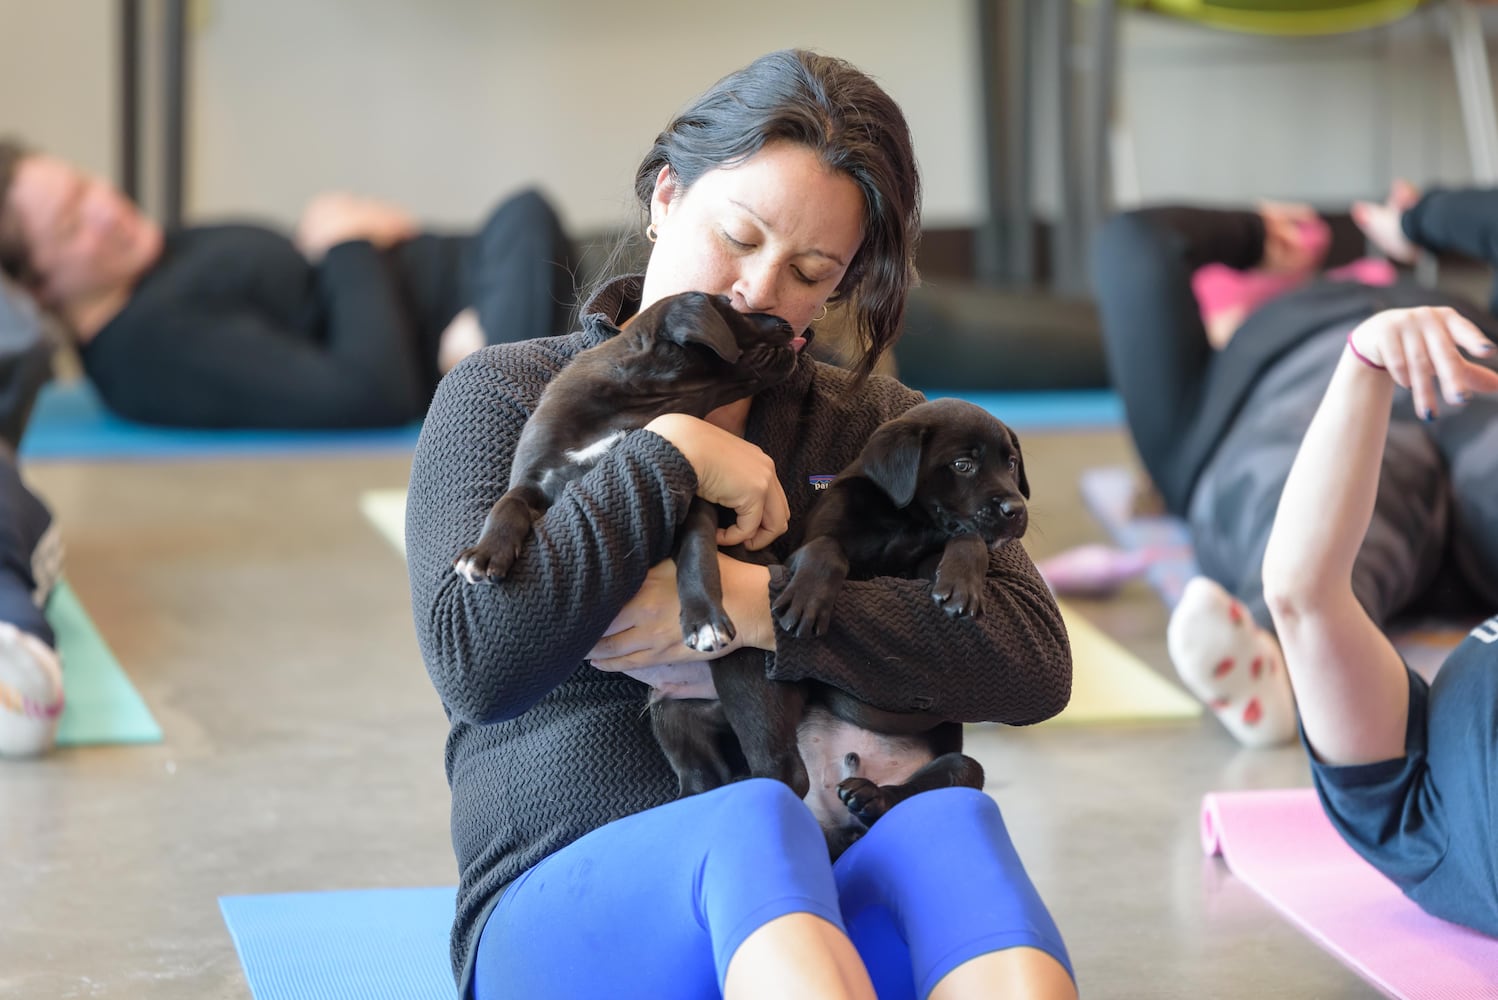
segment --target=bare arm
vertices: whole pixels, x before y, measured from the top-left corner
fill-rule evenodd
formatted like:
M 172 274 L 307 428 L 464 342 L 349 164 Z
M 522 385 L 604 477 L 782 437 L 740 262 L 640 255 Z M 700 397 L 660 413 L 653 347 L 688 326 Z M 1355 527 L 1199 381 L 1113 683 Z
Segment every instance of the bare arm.
M 1356 329 L 1301 446 L 1282 495 L 1263 565 L 1264 588 L 1293 685 L 1306 738 L 1321 761 L 1342 766 L 1402 757 L 1408 710 L 1408 684 L 1401 656 L 1359 604 L 1352 591 L 1352 566 L 1371 521 L 1395 384 L 1412 388 L 1416 411 L 1433 418 L 1440 408 L 1436 385 L 1450 403 L 1459 404 L 1466 393 L 1498 391 L 1498 374 L 1464 359 L 1457 347 L 1484 356 L 1495 348 L 1473 325 L 1449 308 L 1421 308 L 1378 313 Z

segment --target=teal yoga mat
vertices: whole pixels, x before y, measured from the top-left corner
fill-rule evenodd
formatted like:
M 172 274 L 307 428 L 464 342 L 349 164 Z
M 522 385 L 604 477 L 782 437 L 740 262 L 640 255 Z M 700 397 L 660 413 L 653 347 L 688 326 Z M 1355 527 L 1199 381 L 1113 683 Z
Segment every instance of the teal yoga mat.
M 66 705 L 59 722 L 57 741 L 60 746 L 159 742 L 162 738 L 161 729 L 66 581 L 58 583 L 48 601 L 46 615 L 56 634 L 59 654 L 62 659 Z
M 413 448 L 419 433 L 419 423 L 391 429 L 361 429 L 328 431 L 212 429 L 157 427 L 126 420 L 108 411 L 87 381 L 51 382 L 41 393 L 26 429 L 20 451 L 23 461 L 72 459 L 201 457 L 355 450 L 400 450 Z
M 449 957 L 449 934 L 455 910 L 454 887 L 352 890 L 220 897 L 220 907 L 255 1000 L 452 1000 L 456 993 Z
M 1018 431 L 1035 430 L 1106 428 L 1123 426 L 1122 402 L 1114 391 L 1105 389 L 1013 391 L 998 392 L 944 391 L 940 389 L 921 389 L 929 398 L 952 397 L 966 400 L 982 407 Z

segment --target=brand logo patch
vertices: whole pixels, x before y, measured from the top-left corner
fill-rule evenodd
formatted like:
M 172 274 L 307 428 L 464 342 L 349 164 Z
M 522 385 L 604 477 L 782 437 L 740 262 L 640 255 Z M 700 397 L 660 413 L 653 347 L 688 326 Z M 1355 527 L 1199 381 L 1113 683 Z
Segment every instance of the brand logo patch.
M 808 481 L 814 490 L 819 491 L 826 490 L 836 477 L 828 474 L 808 475 Z

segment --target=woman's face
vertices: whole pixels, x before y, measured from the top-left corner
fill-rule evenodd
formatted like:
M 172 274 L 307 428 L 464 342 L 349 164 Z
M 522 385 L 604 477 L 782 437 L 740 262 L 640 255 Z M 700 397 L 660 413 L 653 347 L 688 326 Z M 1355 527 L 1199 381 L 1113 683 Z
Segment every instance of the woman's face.
M 794 330 L 804 331 L 837 287 L 863 240 L 864 199 L 857 185 L 846 175 L 829 171 L 811 151 L 798 144 L 782 142 L 769 145 L 740 165 L 708 171 L 689 189 L 682 189 L 667 167 L 657 177 L 650 212 L 658 234 L 646 271 L 642 309 L 667 296 L 688 290 L 728 295 L 738 311 L 770 313 L 788 321 Z
M 41 280 L 40 295 L 48 304 L 62 306 L 136 279 L 155 262 L 163 242 L 159 227 L 142 215 L 128 198 L 102 179 L 88 175 L 63 160 L 43 155 L 23 157 L 16 169 L 6 207 L 18 218 L 31 261 Z

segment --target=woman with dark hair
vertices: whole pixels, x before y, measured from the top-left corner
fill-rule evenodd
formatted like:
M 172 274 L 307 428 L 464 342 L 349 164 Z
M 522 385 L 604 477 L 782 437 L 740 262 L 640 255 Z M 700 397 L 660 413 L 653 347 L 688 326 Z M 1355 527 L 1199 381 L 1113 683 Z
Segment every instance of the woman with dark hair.
M 537 191 L 523 191 L 502 201 L 474 235 L 424 233 L 404 208 L 335 191 L 311 200 L 292 237 L 258 225 L 198 225 L 166 233 L 115 187 L 64 160 L 0 139 L 0 269 L 27 290 L 71 332 L 86 374 L 111 411 L 147 423 L 200 427 L 273 428 L 340 428 L 393 426 L 421 419 L 439 378 L 466 351 L 490 343 L 548 335 L 565 330 L 574 297 L 571 247 L 549 202 Z
M 645 717 L 646 688 L 623 672 L 670 665 L 710 685 L 710 660 L 740 650 L 761 652 L 770 679 L 817 679 L 890 711 L 923 710 L 952 721 L 1037 722 L 1060 711 L 1070 694 L 1070 650 L 1056 604 L 1021 546 L 1011 542 L 991 555 L 983 618 L 949 620 L 930 598 L 928 581 L 886 578 L 848 584 L 826 637 L 805 641 L 779 629 L 769 612 L 819 477 L 844 467 L 879 424 L 921 401 L 920 394 L 866 371 L 897 335 L 919 230 L 919 178 L 903 112 L 869 77 L 843 61 L 798 50 L 772 53 L 716 83 L 662 131 L 636 177 L 651 250 L 644 274 L 610 280 L 585 304 L 580 333 L 483 349 L 463 362 L 440 383 L 413 462 L 406 528 L 414 617 L 425 662 L 451 721 L 446 757 L 460 883 L 453 937 L 453 967 L 464 996 L 813 997 L 1076 996 L 1065 947 L 1014 852 L 993 799 L 971 789 L 938 789 L 901 802 L 832 865 L 820 826 L 788 786 L 753 778 L 684 799 Z M 828 301 L 845 301 L 869 347 L 860 375 L 799 356 L 787 381 L 701 418 L 672 413 L 624 436 L 548 510 L 502 584 L 470 586 L 452 571 L 453 558 L 474 539 L 511 466 L 520 429 L 548 381 L 580 352 L 604 342 L 646 307 L 674 293 L 693 290 L 728 296 L 739 311 L 774 313 L 809 338 Z M 674 531 L 694 494 L 732 509 L 737 518 L 719 542 L 769 550 L 771 566 L 718 555 L 727 609 L 739 632 L 728 648 L 701 654 L 682 644 L 671 550 Z

